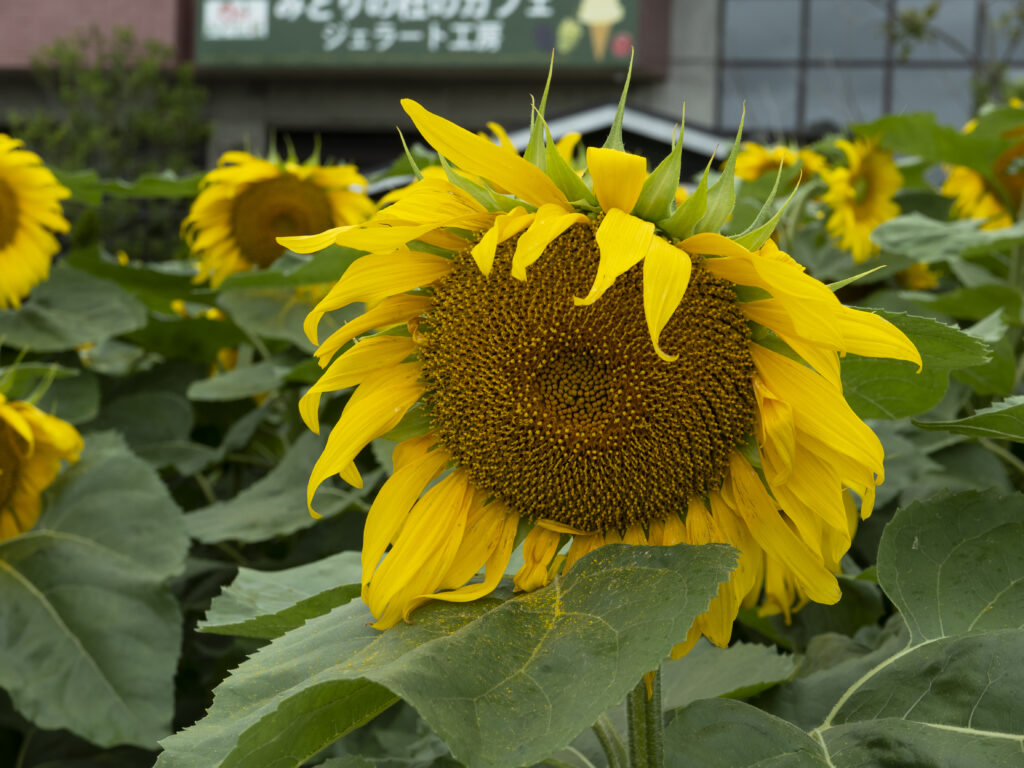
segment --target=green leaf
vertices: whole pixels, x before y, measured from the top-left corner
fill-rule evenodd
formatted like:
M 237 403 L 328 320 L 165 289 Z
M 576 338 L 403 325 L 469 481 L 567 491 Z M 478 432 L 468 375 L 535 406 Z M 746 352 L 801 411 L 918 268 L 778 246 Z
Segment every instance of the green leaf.
M 995 231 L 978 229 L 983 222 L 975 220 L 939 221 L 913 212 L 884 222 L 871 231 L 871 239 L 885 251 L 903 255 L 916 262 L 935 263 L 953 260 L 962 256 L 985 255 L 995 251 L 1008 251 L 1024 242 L 1024 221 Z
M 95 429 L 107 429 L 119 431 L 132 449 L 138 452 L 150 446 L 168 442 L 187 440 L 193 428 L 194 418 L 191 404 L 182 396 L 166 390 L 147 390 L 124 395 L 106 404 L 101 414 L 91 426 Z
M 276 639 L 245 662 L 218 688 L 208 715 L 196 725 L 162 742 L 165 748 L 156 765 L 163 768 L 269 765 L 294 767 L 393 702 L 396 694 L 410 703 L 451 748 L 455 759 L 478 768 L 530 765 L 567 744 L 608 707 L 620 701 L 644 672 L 656 666 L 704 610 L 735 562 L 734 550 L 723 545 L 659 547 L 608 545 L 588 554 L 566 575 L 545 588 L 511 599 L 505 588 L 491 597 L 464 604 L 429 603 L 414 614 L 415 621 L 380 633 L 367 625 L 370 615 L 360 601 L 352 601 Z
M 100 745 L 131 744 L 153 749 L 158 738 L 168 733 L 173 712 L 173 683 L 181 639 L 181 617 L 177 602 L 163 581 L 182 571 L 188 544 L 179 510 L 155 472 L 128 451 L 121 439 L 111 433 L 89 436 L 80 462 L 64 473 L 51 491 L 48 506 L 34 530 L 0 543 L 0 625 L 14 631 L 0 632 L 0 683 L 20 713 L 43 729 L 68 729 Z
M 670 152 L 646 179 L 637 202 L 633 210 L 634 215 L 649 221 L 658 221 L 670 215 L 671 209 L 680 180 L 683 142 L 683 127 L 685 123 L 685 104 L 680 126 L 680 134 L 673 144 Z
M 99 342 L 143 327 L 146 322 L 146 309 L 141 303 L 112 282 L 96 278 L 58 262 L 52 270 L 49 280 L 37 286 L 20 310 L 0 310 L 0 337 L 5 345 L 40 352 L 52 352 L 72 349 L 82 344 Z
M 308 620 L 321 615 L 359 596 L 361 588 L 361 553 L 349 551 L 330 556 L 306 565 L 279 571 L 262 571 L 241 567 L 235 580 L 213 600 L 204 620 L 197 627 L 203 632 L 268 639 L 272 639 L 300 626 Z
M 313 307 L 295 296 L 293 290 L 276 288 L 248 288 L 222 291 L 218 303 L 237 325 L 250 335 L 288 341 L 306 352 L 311 352 L 316 348 L 305 335 L 301 324 Z M 359 305 L 351 305 L 345 309 L 330 313 L 320 321 L 320 337 L 324 338 L 340 326 L 340 320 L 353 317 L 361 310 Z
M 925 502 L 917 502 L 898 512 L 883 534 L 879 550 L 878 575 L 880 583 L 901 612 L 910 629 L 913 644 L 977 630 L 1024 626 L 1024 558 L 1019 543 L 1024 540 L 1024 496 L 990 490 L 984 492 L 940 493 Z
M 904 361 L 849 355 L 843 359 L 841 367 L 844 395 L 848 403 L 861 418 L 893 419 L 922 413 L 931 409 L 941 400 L 948 386 L 949 372 L 983 364 L 990 359 L 987 344 L 955 328 L 932 319 L 878 310 L 869 310 L 883 317 L 905 333 L 917 347 L 923 359 L 923 370 L 918 374 L 915 364 Z
M 963 287 L 940 294 L 924 292 L 903 292 L 903 295 L 912 299 L 914 303 L 929 311 L 947 314 L 955 318 L 978 321 L 988 317 L 995 309 L 1002 309 L 1002 316 L 1005 321 L 1016 324 L 1021 323 L 1021 315 L 1022 299 L 1020 291 L 1006 285 L 994 284 L 988 284 L 972 287 Z
M 310 527 L 316 523 L 306 508 L 306 487 L 310 471 L 321 453 L 324 443 L 323 439 L 311 433 L 304 433 L 292 446 L 276 466 L 265 476 L 232 498 L 190 513 L 185 518 L 187 530 L 192 538 L 207 544 L 225 541 L 260 542 Z M 379 470 L 364 473 L 364 488 L 340 491 L 330 486 L 322 486 L 314 500 L 314 508 L 324 517 L 336 516 L 353 505 L 365 507 L 365 501 L 380 479 L 381 474 Z
M 201 297 L 205 298 L 213 295 L 209 289 L 197 287 L 192 283 L 193 267 L 185 261 L 175 261 L 150 263 L 134 261 L 125 266 L 120 265 L 112 256 L 97 246 L 81 248 L 70 251 L 65 258 L 66 263 L 78 270 L 100 278 L 114 282 L 155 310 L 169 312 L 171 300 Z
M 818 744 L 804 732 L 789 723 L 740 702 L 723 699 L 701 700 L 676 713 L 665 729 L 665 768 L 789 768 L 837 768 L 826 760 Z
M 707 210 L 695 228 L 702 232 L 718 232 L 735 205 L 735 178 L 734 171 L 736 159 L 740 146 L 745 115 L 745 104 L 732 149 L 722 169 L 720 176 L 710 189 L 707 196 Z
M 284 378 L 281 371 L 271 361 L 264 361 L 257 364 L 239 367 L 212 377 L 193 382 L 186 391 L 189 399 L 197 401 L 231 401 L 268 393 L 277 389 L 283 384 Z
M 717 697 L 746 698 L 789 678 L 797 668 L 792 655 L 778 653 L 775 648 L 759 644 L 738 642 L 727 648 L 718 648 L 703 639 L 682 659 L 666 661 L 662 666 L 662 701 L 664 710 L 677 709 L 697 700 Z
M 332 283 L 336 282 L 354 261 L 365 253 L 336 245 L 332 245 L 312 255 L 298 254 L 287 251 L 269 267 L 262 270 L 239 273 L 229 276 L 221 285 L 222 290 L 265 288 L 272 288 Z
M 975 438 L 987 438 L 1009 440 L 1017 442 L 1024 442 L 1024 396 L 1017 394 L 987 408 L 978 411 L 973 415 L 959 419 L 943 421 L 912 421 L 915 425 L 922 429 L 947 431 Z
M 81 371 L 80 375 L 73 378 L 55 380 L 36 405 L 42 410 L 77 426 L 93 420 L 99 414 L 100 394 L 98 377 L 88 371 Z

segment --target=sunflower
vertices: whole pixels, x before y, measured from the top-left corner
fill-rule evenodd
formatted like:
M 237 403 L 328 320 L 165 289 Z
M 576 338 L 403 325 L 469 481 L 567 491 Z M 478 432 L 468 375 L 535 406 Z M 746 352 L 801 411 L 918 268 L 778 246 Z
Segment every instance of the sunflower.
M 981 174 L 971 168 L 953 165 L 940 190 L 942 195 L 953 198 L 952 213 L 959 218 L 983 219 L 982 229 L 1002 229 L 1014 224 L 1014 212 L 1019 211 L 1024 200 L 1024 141 L 1018 141 L 1000 154 L 993 166 L 992 171 L 998 185 L 990 182 Z M 963 132 L 968 134 L 974 131 L 978 120 L 973 119 L 964 126 Z M 1007 138 L 1024 136 L 1024 129 L 1016 129 L 1006 133 Z M 1011 99 L 1009 106 L 1016 109 L 1022 109 L 1021 100 Z
M 279 258 L 285 250 L 274 240 L 277 236 L 311 234 L 336 225 L 359 223 L 372 213 L 374 206 L 365 193 L 366 180 L 353 165 L 320 166 L 316 154 L 303 163 L 276 158 L 264 159 L 243 151 L 229 151 L 220 157 L 217 168 L 206 174 L 201 184 L 201 190 L 182 225 L 182 234 L 192 253 L 199 261 L 196 282 L 208 281 L 215 288 L 233 273 L 267 267 Z
M 66 233 L 71 227 L 62 214 L 61 200 L 70 197 L 70 191 L 60 184 L 38 155 L 23 148 L 23 142 L 0 132 L 0 276 L 0 309 L 18 307 L 34 286 L 47 279 L 52 258 L 60 248 L 53 232 Z
M 789 168 L 801 163 L 805 178 L 819 173 L 826 167 L 825 157 L 808 148 L 793 149 L 787 146 L 779 145 L 769 148 L 754 142 L 745 142 L 735 161 L 735 175 L 746 181 L 755 181 L 767 173 L 776 174 L 780 168 Z
M 62 461 L 76 462 L 83 447 L 82 438 L 74 427 L 58 418 L 45 413 L 29 403 L 20 401 L 9 402 L 0 393 L 0 541 L 13 537 L 30 529 L 38 518 L 41 507 L 41 494 L 56 478 Z
M 892 199 L 904 181 L 889 152 L 879 148 L 877 139 L 858 138 L 853 141 L 839 140 L 835 144 L 846 156 L 847 166 L 823 170 L 821 174 L 829 188 L 821 199 L 833 210 L 826 223 L 828 234 L 839 240 L 840 246 L 851 253 L 855 262 L 860 263 L 871 257 L 877 248 L 871 241 L 870 235 L 876 226 L 898 215 L 901 209 Z
M 326 371 L 300 402 L 301 417 L 318 433 L 320 400 L 325 393 L 356 386 L 311 474 L 307 497 L 335 473 L 354 486 L 363 484 L 354 459 L 369 442 L 401 425 L 392 474 L 371 504 L 364 535 L 362 596 L 382 629 L 394 625 L 427 600 L 468 601 L 487 595 L 501 581 L 522 525 L 524 564 L 513 577 L 517 590 L 536 590 L 594 548 L 613 542 L 655 544 L 728 542 L 741 551 L 739 566 L 677 652 L 682 653 L 702 634 L 726 644 L 739 606 L 763 601 L 763 610 L 789 612 L 803 600 L 838 601 L 837 561 L 850 545 L 852 490 L 866 517 L 883 474 L 881 444 L 844 401 L 838 371 L 841 352 L 921 361 L 907 337 L 876 315 L 843 307 L 830 290 L 767 240 L 771 225 L 732 240 L 717 233 L 730 210 L 719 202 L 732 190 L 731 164 L 722 183 L 708 191 L 705 181 L 675 210 L 681 145 L 650 175 L 643 157 L 625 152 L 618 142 L 586 150 L 587 174 L 578 177 L 542 135 L 519 157 L 405 99 L 403 105 L 424 138 L 446 159 L 447 179 L 425 177 L 400 199 L 365 223 L 284 242 L 301 253 L 338 243 L 365 251 L 307 318 L 306 331 L 315 342 L 322 315 L 358 300 L 368 308 L 321 343 L 316 353 Z

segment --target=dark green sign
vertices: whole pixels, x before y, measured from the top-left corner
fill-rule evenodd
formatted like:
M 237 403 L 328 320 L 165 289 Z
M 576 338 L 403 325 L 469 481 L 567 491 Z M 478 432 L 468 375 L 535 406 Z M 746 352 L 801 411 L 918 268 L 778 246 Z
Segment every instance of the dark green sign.
M 196 0 L 195 60 L 198 66 L 212 68 L 361 68 L 366 69 L 474 67 L 507 69 L 546 67 L 554 49 L 558 68 L 622 69 L 640 35 L 640 0 Z

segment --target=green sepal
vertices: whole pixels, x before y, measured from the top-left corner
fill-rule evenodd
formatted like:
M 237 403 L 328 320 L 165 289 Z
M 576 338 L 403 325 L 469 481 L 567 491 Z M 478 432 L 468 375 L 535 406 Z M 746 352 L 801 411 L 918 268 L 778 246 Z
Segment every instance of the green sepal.
M 682 239 L 689 236 L 693 233 L 697 223 L 705 214 L 707 205 L 709 171 L 714 160 L 713 156 L 709 161 L 702 177 L 694 193 L 685 200 L 668 219 L 657 222 L 660 228 L 676 239 Z
M 443 156 L 438 155 L 440 164 L 451 184 L 466 192 L 485 208 L 490 211 L 494 211 L 502 209 L 492 191 L 458 174 Z
M 541 129 L 546 108 L 546 104 L 553 75 L 554 51 L 552 51 L 548 74 L 539 108 L 531 104 L 531 126 L 529 140 L 523 155 L 527 161 L 544 170 L 546 166 L 546 152 L 543 133 Z
M 873 268 L 853 276 L 834 282 L 827 284 L 827 287 L 834 292 L 873 273 L 885 268 L 888 265 L 880 265 Z
M 761 248 L 777 227 L 779 221 L 785 212 L 796 193 L 798 188 L 795 188 L 786 201 L 773 216 L 764 223 L 757 226 L 762 216 L 767 214 L 774 199 L 779 180 L 778 176 L 775 185 L 768 199 L 755 220 L 745 232 L 731 238 L 736 242 L 749 250 L 757 250 Z M 781 167 L 779 175 L 781 177 Z
M 398 442 L 414 437 L 426 435 L 432 428 L 429 412 L 423 402 L 416 402 L 406 413 L 400 422 L 392 429 L 380 437 Z
M 649 221 L 657 221 L 668 216 L 679 185 L 681 170 L 681 158 L 685 120 L 685 105 L 684 103 L 678 139 L 673 145 L 671 151 L 648 177 L 644 184 L 632 214 Z
M 633 64 L 633 54 L 631 51 L 631 57 L 623 89 L 620 98 L 616 114 L 605 142 L 602 148 L 609 148 L 625 152 L 622 134 L 622 125 L 627 95 L 630 83 Z
M 400 129 L 397 129 L 403 148 L 406 157 L 417 181 L 421 180 L 424 178 L 423 174 L 409 149 L 402 133 Z
M 558 152 L 550 130 L 544 121 L 542 117 L 538 117 L 538 122 L 542 123 L 546 134 L 545 156 L 546 162 L 546 173 L 570 201 L 584 201 L 587 205 L 596 206 L 598 202 L 592 191 L 566 160 Z
M 745 118 L 745 104 L 744 106 L 739 127 L 729 156 L 718 179 L 708 192 L 707 210 L 704 216 L 697 225 L 697 231 L 718 233 L 732 211 L 735 204 L 734 168 L 741 141 L 743 126 Z

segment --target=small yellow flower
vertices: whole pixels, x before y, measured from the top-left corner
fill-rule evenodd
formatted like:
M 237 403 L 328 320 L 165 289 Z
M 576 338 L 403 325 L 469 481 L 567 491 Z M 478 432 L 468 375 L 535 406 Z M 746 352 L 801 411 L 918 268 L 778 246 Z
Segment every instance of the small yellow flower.
M 76 462 L 83 446 L 82 438 L 74 427 L 58 418 L 47 414 L 27 402 L 9 401 L 0 393 L 0 540 L 8 539 L 28 531 L 36 522 L 41 510 L 41 494 L 56 478 L 62 461 Z
M 844 400 L 839 374 L 841 353 L 921 361 L 908 338 L 877 315 L 848 308 L 770 240 L 754 251 L 712 230 L 674 237 L 645 215 L 641 202 L 648 175 L 646 158 L 613 148 L 588 148 L 586 176 L 578 177 L 563 165 L 558 173 L 537 166 L 406 99 L 402 104 L 425 139 L 457 169 L 452 179 L 427 176 L 364 224 L 283 241 L 297 252 L 313 252 L 334 243 L 365 251 L 309 315 L 305 331 L 315 343 L 323 314 L 360 301 L 368 309 L 321 342 L 316 354 L 326 371 L 299 403 L 306 425 L 319 433 L 319 404 L 325 393 L 356 386 L 309 478 L 307 500 L 334 474 L 358 488 L 363 481 L 354 459 L 369 442 L 393 429 L 412 408 L 428 414 L 429 429 L 396 445 L 393 472 L 371 505 L 364 534 L 362 595 L 381 628 L 392 626 L 428 600 L 469 601 L 490 594 L 505 573 L 520 523 L 529 525 L 515 582 L 518 590 L 538 589 L 589 551 L 608 543 L 653 544 L 728 542 L 741 551 L 739 566 L 675 652 L 685 653 L 701 634 L 725 645 L 739 607 L 763 601 L 786 610 L 807 600 L 833 604 L 841 594 L 834 574 L 851 538 L 845 495 L 854 490 L 867 517 L 883 475 L 882 445 Z M 788 346 L 790 355 L 755 340 L 769 335 Z M 560 551 L 565 535 L 573 537 L 563 564 Z M 760 288 L 756 299 L 736 286 Z
M 806 148 L 795 150 L 782 144 L 769 148 L 754 142 L 744 142 L 742 149 L 736 157 L 735 173 L 737 177 L 746 181 L 754 181 L 766 174 L 776 174 L 780 168 L 789 168 L 799 163 L 802 165 L 803 177 L 806 179 L 821 172 L 826 164 L 824 157 L 815 151 Z
M 906 288 L 910 290 L 933 290 L 939 287 L 939 282 L 938 275 L 927 263 L 919 263 L 913 265 L 902 271 L 897 276 L 899 282 Z
M 61 200 L 70 197 L 70 191 L 60 184 L 38 155 L 23 148 L 23 142 L 0 132 L 0 309 L 18 307 L 34 286 L 48 279 L 52 257 L 59 251 L 59 244 L 53 233 L 67 233 L 71 226 L 62 213 Z
M 846 156 L 847 166 L 824 170 L 821 174 L 829 188 L 821 199 L 832 209 L 826 224 L 827 232 L 839 241 L 839 245 L 851 253 L 855 262 L 860 263 L 871 257 L 878 250 L 869 237 L 875 227 L 900 214 L 900 207 L 892 199 L 902 185 L 903 179 L 889 152 L 879 148 L 877 139 L 866 139 L 858 137 L 854 141 L 838 140 L 836 144 Z
M 366 181 L 353 165 L 322 166 L 314 162 L 270 161 L 239 150 L 223 154 L 216 168 L 204 177 L 199 193 L 182 225 L 182 234 L 199 266 L 196 282 L 208 281 L 216 289 L 230 274 L 269 266 L 285 251 L 274 239 L 279 236 L 309 234 L 334 226 L 355 224 L 365 219 L 375 207 L 365 193 Z

